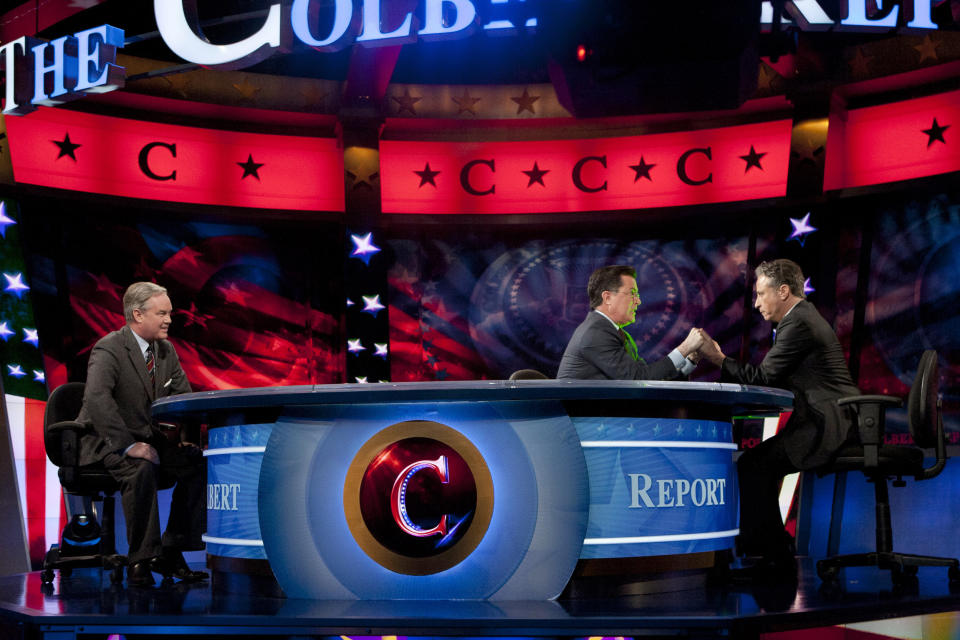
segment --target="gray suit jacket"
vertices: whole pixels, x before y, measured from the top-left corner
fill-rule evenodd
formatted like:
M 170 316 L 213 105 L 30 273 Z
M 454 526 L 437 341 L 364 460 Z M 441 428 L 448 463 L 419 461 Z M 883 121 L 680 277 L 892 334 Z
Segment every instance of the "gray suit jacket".
M 634 360 L 625 350 L 623 341 L 611 321 L 595 311 L 591 311 L 575 331 L 568 344 L 562 358 L 557 375 L 558 379 L 665 380 L 681 379 L 683 377 L 669 358 L 665 357 L 649 365 L 639 360 Z
M 126 327 L 108 334 L 97 342 L 90 355 L 83 404 L 77 421 L 90 425 L 94 431 L 82 437 L 80 445 L 80 464 L 85 465 L 100 461 L 109 452 L 122 450 L 138 441 L 148 440 L 153 434 L 150 406 L 154 399 L 192 391 L 173 346 L 167 339 L 154 342 L 155 360 L 155 382 L 151 387 L 143 355 L 130 328 Z
M 775 343 L 758 367 L 726 358 L 722 365 L 722 378 L 746 384 L 784 388 L 794 393 L 794 413 L 781 432 L 785 439 L 789 460 L 800 469 L 809 469 L 827 462 L 848 438 L 852 422 L 846 411 L 841 411 L 834 401 L 841 397 L 860 394 L 849 373 L 842 348 L 833 329 L 810 302 L 802 299 L 778 324 Z

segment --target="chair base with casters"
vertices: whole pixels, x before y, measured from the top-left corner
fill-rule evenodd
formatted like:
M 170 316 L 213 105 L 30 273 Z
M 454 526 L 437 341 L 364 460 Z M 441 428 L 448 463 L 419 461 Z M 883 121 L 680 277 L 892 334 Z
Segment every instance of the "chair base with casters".
M 116 553 L 114 524 L 115 504 L 114 495 L 121 487 L 102 464 L 79 465 L 80 438 L 89 431 L 90 426 L 74 421 L 81 408 L 85 384 L 71 381 L 54 389 L 48 400 L 44 417 L 44 444 L 47 455 L 51 462 L 58 467 L 58 477 L 66 494 L 82 497 L 92 502 L 102 502 L 100 526 L 90 516 L 77 516 L 63 529 L 62 544 L 53 544 L 44 558 L 41 575 L 42 582 L 49 584 L 53 579 L 55 571 L 60 571 L 62 577 L 68 577 L 76 567 L 99 567 L 110 570 L 113 583 L 122 581 L 127 558 Z
M 893 583 L 898 586 L 914 584 L 919 566 L 947 567 L 951 587 L 960 584 L 960 560 L 951 558 L 894 552 L 893 545 L 888 480 L 896 487 L 906 486 L 905 477 L 912 477 L 918 481 L 933 478 L 943 470 L 947 457 L 938 385 L 938 365 L 936 351 L 924 351 L 907 400 L 908 420 L 911 435 L 916 446 L 884 444 L 886 408 L 902 406 L 899 398 L 877 395 L 867 395 L 844 398 L 837 401 L 838 410 L 850 410 L 856 417 L 859 442 L 844 446 L 820 473 L 843 473 L 860 470 L 874 486 L 876 519 L 876 551 L 834 556 L 817 561 L 817 575 L 826 583 L 834 582 L 840 569 L 847 567 L 875 567 L 890 571 Z M 930 467 L 924 467 L 924 448 L 935 448 L 937 461 Z

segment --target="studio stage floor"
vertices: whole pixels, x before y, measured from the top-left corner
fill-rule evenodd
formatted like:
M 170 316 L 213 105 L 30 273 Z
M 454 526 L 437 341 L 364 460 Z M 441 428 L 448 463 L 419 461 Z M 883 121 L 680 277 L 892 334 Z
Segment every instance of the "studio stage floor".
M 274 637 L 307 636 L 475 636 L 558 637 L 607 636 L 756 638 L 762 633 L 955 611 L 960 611 L 960 592 L 951 592 L 945 569 L 921 568 L 917 587 L 900 591 L 892 589 L 888 573 L 872 569 L 848 570 L 838 590 L 823 590 L 810 559 L 801 559 L 798 584 L 756 588 L 707 587 L 649 595 L 511 602 L 458 601 L 314 601 L 264 597 L 215 592 L 209 583 L 160 585 L 144 590 L 111 585 L 108 575 L 93 569 L 76 570 L 69 578 L 56 577 L 52 585 L 42 586 L 39 572 L 0 578 L 0 638 L 104 638 L 110 634 L 124 634 L 127 638 L 165 635 Z

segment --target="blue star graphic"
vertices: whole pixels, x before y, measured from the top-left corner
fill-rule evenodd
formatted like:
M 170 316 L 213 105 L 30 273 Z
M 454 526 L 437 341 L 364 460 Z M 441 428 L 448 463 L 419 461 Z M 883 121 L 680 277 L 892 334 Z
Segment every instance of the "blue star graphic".
M 8 225 L 16 224 L 16 221 L 10 218 L 6 215 L 5 206 L 5 202 L 0 201 L 0 236 L 5 237 L 5 232 Z
M 375 349 L 374 356 L 380 357 L 386 359 L 388 355 L 388 343 L 374 343 Z
M 788 241 L 793 240 L 797 240 L 803 247 L 807 235 L 817 230 L 817 228 L 812 226 L 809 222 L 811 214 L 809 211 L 803 218 L 791 219 L 790 220 L 793 230 L 791 234 L 788 238 Z
M 9 375 L 18 378 L 27 375 L 22 369 L 18 363 L 13 365 L 8 365 Z
M 24 336 L 23 342 L 31 343 L 35 346 L 39 347 L 38 331 L 37 329 L 33 329 L 23 328 Z
M 360 339 L 352 340 L 348 340 L 348 345 L 347 350 L 352 353 L 357 354 L 361 351 L 366 350 L 366 348 L 362 346 Z
M 364 303 L 363 313 L 369 313 L 375 317 L 382 310 L 386 308 L 385 306 L 380 303 L 379 294 L 372 296 L 362 296 Z
M 437 380 L 445 380 L 449 375 L 446 369 L 441 369 L 436 372 L 436 376 Z
M 8 292 L 12 293 L 18 297 L 21 297 L 22 293 L 30 289 L 31 288 L 22 282 L 22 273 L 19 272 L 12 274 L 3 273 L 8 283 L 4 290 Z
M 15 332 L 9 329 L 6 321 L 2 321 L 4 322 L 0 322 L 0 339 L 7 341 L 10 336 L 15 334 Z
M 804 283 L 804 294 L 806 295 L 816 291 L 816 289 L 812 287 L 811 280 L 808 276 Z
M 351 254 L 351 257 L 355 257 L 360 259 L 367 265 L 369 265 L 370 258 L 376 253 L 382 250 L 373 244 L 372 239 L 372 232 L 362 236 L 352 234 L 350 236 L 355 248 Z
M 37 370 L 32 370 L 34 375 L 34 380 L 42 383 L 45 382 L 45 375 L 43 371 Z

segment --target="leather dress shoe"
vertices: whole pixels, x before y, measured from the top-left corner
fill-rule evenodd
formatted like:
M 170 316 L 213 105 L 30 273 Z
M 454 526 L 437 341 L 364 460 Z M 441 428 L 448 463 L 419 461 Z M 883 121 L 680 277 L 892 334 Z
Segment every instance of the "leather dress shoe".
M 128 566 L 127 581 L 128 586 L 133 587 L 146 587 L 153 586 L 155 583 L 152 571 L 153 559 L 146 559 L 134 563 Z
M 185 560 L 181 552 L 175 549 L 163 548 L 160 560 L 160 569 L 157 569 L 165 576 L 171 576 L 185 582 L 196 582 L 206 580 L 209 578 L 208 572 L 192 570 Z

